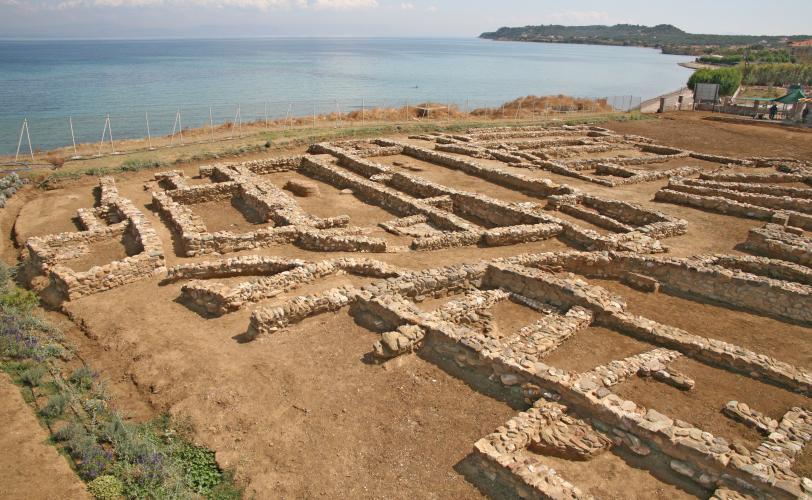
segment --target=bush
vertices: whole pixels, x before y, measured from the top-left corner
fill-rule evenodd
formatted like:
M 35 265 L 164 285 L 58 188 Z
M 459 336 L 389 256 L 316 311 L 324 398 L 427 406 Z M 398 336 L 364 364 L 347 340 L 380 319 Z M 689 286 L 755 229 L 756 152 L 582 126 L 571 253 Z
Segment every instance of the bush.
M 99 177 L 105 176 L 110 174 L 114 171 L 107 167 L 94 167 L 86 170 L 85 172 L 86 176 Z
M 75 436 L 79 435 L 86 434 L 83 427 L 79 424 L 75 422 L 68 423 L 69 424 L 59 428 L 52 436 L 55 441 L 60 442 L 71 442 Z
M 92 387 L 95 376 L 94 372 L 89 368 L 85 366 L 82 366 L 73 371 L 68 380 L 73 385 L 82 390 L 88 390 Z
M 121 165 L 121 171 L 137 171 L 145 169 L 162 167 L 166 165 L 166 163 L 160 160 L 156 159 L 131 159 L 124 161 Z
M 80 476 L 87 480 L 92 480 L 104 474 L 110 469 L 114 462 L 114 458 L 112 453 L 97 444 L 95 444 L 86 448 L 81 455 L 78 469 Z
M 698 58 L 698 62 L 706 64 L 720 65 L 725 66 L 734 66 L 738 64 L 743 60 L 742 56 L 736 55 L 729 55 L 725 56 L 704 56 Z
M 122 497 L 123 495 L 124 486 L 120 480 L 114 476 L 110 475 L 102 475 L 88 483 L 87 488 L 89 493 L 95 498 L 99 500 L 116 500 Z
M 222 473 L 216 463 L 214 453 L 206 449 L 192 445 L 186 445 L 175 455 L 180 467 L 184 471 L 187 484 L 191 489 L 199 493 L 206 493 L 210 491 L 222 481 Z
M 5 291 L 0 296 L 0 304 L 5 307 L 12 308 L 22 311 L 29 311 L 35 307 L 39 302 L 38 297 L 31 291 L 14 287 L 13 289 Z
M 46 404 L 40 411 L 42 416 L 47 419 L 55 419 L 62 415 L 67 407 L 70 399 L 67 394 L 60 393 L 53 396 L 51 396 Z
M 230 472 L 223 472 L 223 480 L 208 493 L 206 497 L 211 500 L 239 500 L 243 498 L 243 492 L 241 488 L 237 486 L 233 476 Z
M 748 66 L 747 71 L 743 78 L 744 84 L 749 85 L 776 86 L 785 86 L 797 84 L 812 85 L 812 64 L 801 64 L 779 63 L 777 64 L 760 64 Z
M 41 365 L 35 365 L 25 370 L 20 374 L 20 378 L 21 382 L 27 386 L 32 387 L 40 385 L 41 380 L 46 372 L 45 368 Z
M 687 84 L 690 89 L 694 90 L 697 83 L 712 83 L 720 85 L 720 96 L 727 96 L 733 95 L 742 83 L 742 74 L 739 68 L 722 68 L 718 69 L 700 69 L 693 73 L 689 79 Z

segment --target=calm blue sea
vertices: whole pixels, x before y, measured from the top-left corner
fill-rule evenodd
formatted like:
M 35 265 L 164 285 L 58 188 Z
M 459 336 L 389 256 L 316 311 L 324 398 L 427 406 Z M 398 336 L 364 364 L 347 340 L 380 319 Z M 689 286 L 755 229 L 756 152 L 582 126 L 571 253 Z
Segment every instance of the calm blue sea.
M 0 41 L 0 153 L 14 153 L 22 119 L 28 117 L 33 145 L 43 149 L 71 143 L 68 116 L 72 117 L 78 142 L 99 141 L 106 116 L 109 112 L 115 138 L 146 136 L 144 112 L 149 112 L 152 135 L 171 133 L 177 109 L 182 111 L 183 126 L 199 126 L 207 122 L 210 105 L 215 123 L 233 119 L 239 103 L 243 120 L 262 118 L 267 107 L 270 117 L 285 116 L 289 109 L 299 116 L 314 112 L 349 111 L 362 105 L 394 105 L 430 100 L 473 106 L 494 105 L 524 95 L 564 94 L 587 97 L 626 95 L 648 98 L 683 86 L 691 71 L 676 65 L 690 58 L 664 55 L 653 49 L 575 45 L 497 42 L 474 39 L 242 39 L 218 40 Z

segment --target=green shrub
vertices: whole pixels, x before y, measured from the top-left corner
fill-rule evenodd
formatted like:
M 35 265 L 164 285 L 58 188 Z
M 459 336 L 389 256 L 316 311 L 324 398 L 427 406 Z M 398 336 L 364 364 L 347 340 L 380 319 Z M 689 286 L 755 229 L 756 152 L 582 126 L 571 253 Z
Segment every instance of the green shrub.
M 692 74 L 688 81 L 688 88 L 694 90 L 697 83 L 712 83 L 720 85 L 720 95 L 725 96 L 729 96 L 734 94 L 741 84 L 742 80 L 742 74 L 739 68 L 722 68 L 718 69 L 702 69 L 698 70 Z
M 117 454 L 122 460 L 135 462 L 141 457 L 148 456 L 156 452 L 156 443 L 157 439 L 149 431 L 148 427 L 126 422 L 119 415 L 114 414 L 103 428 L 101 434 L 102 439 L 112 444 L 116 450 Z
M 98 445 L 95 437 L 88 432 L 83 425 L 77 423 L 69 426 L 59 437 L 65 439 L 65 446 L 71 457 L 78 459 L 89 454 L 89 450 L 93 449 Z
M 222 473 L 216 463 L 214 453 L 206 449 L 192 445 L 186 445 L 177 453 L 175 457 L 182 471 L 184 471 L 187 484 L 191 489 L 199 493 L 206 493 L 210 491 L 222 481 L 223 477 Z
M 115 500 L 120 498 L 123 496 L 124 486 L 120 480 L 114 476 L 110 475 L 102 475 L 91 481 L 87 485 L 88 492 L 95 498 L 99 500 Z
M 160 160 L 156 159 L 128 159 L 121 164 L 121 171 L 137 171 L 145 169 L 162 167 L 166 165 L 166 163 Z
M 100 177 L 108 175 L 114 172 L 110 167 L 93 167 L 86 170 L 85 173 L 87 176 L 96 177 Z
M 85 433 L 84 428 L 79 424 L 75 422 L 72 422 L 60 428 L 54 432 L 52 436 L 55 441 L 60 442 L 69 442 L 77 435 Z
M 67 407 L 70 399 L 68 395 L 63 393 L 59 393 L 50 397 L 47 403 L 40 411 L 42 416 L 47 419 L 55 419 L 62 415 Z
M 8 289 L 9 282 L 13 276 L 13 269 L 1 263 L 0 264 L 0 293 L 5 293 Z
M 802 64 L 779 63 L 775 64 L 761 64 L 749 65 L 742 81 L 747 85 L 776 86 L 785 86 L 797 84 L 812 85 L 812 64 Z
M 14 299 L 8 302 L 19 307 L 13 307 L 0 301 L 0 356 L 18 359 L 34 359 L 39 361 L 48 357 L 62 355 L 65 351 L 58 342 L 59 335 L 58 331 L 38 317 L 34 315 L 28 306 L 31 304 L 29 299 L 18 301 Z M 16 294 L 13 290 L 6 295 L 11 296 Z
M 95 375 L 91 369 L 83 365 L 72 372 L 68 379 L 71 384 L 82 390 L 88 390 L 92 387 Z
M 46 374 L 46 369 L 41 365 L 35 365 L 23 371 L 20 375 L 20 379 L 22 383 L 30 387 L 34 387 L 40 385 L 41 379 Z
M 15 287 L 10 290 L 7 290 L 0 295 L 0 303 L 2 306 L 12 308 L 23 311 L 29 311 L 35 307 L 39 302 L 37 295 L 28 290 Z
M 704 56 L 698 58 L 698 62 L 706 64 L 710 64 L 728 66 L 734 66 L 738 64 L 743 60 L 742 56 L 736 55 L 729 55 L 725 56 Z
M 243 490 L 239 487 L 237 485 L 231 473 L 229 472 L 224 472 L 222 481 L 214 487 L 211 491 L 207 493 L 206 497 L 211 500 L 239 500 L 243 498 Z

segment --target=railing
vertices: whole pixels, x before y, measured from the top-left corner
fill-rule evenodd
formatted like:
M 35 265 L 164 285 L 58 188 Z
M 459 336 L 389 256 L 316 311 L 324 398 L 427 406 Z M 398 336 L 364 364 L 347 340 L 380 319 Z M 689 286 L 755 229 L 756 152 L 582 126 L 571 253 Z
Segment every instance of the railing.
M 154 107 L 139 108 L 122 108 L 108 114 L 78 114 L 56 117 L 34 112 L 17 120 L 0 119 L 0 154 L 21 163 L 41 161 L 45 152 L 59 148 L 59 154 L 66 157 L 102 156 L 137 149 L 149 149 L 230 140 L 268 130 L 356 126 L 375 123 L 493 119 L 529 120 L 548 119 L 563 115 L 630 111 L 640 108 L 641 98 L 634 96 L 610 96 L 597 98 L 547 97 L 543 98 L 521 98 L 507 103 L 491 100 L 449 99 L 438 100 L 390 99 L 365 100 L 268 101 L 204 106 L 181 106 L 170 109 Z

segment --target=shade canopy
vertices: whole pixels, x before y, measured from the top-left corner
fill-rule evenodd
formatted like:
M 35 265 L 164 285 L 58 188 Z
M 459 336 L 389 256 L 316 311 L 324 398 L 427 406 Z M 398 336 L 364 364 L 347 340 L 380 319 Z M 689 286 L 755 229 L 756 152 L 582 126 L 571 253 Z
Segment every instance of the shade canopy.
M 797 88 L 790 91 L 784 96 L 772 100 L 775 102 L 779 102 L 785 104 L 793 104 L 797 102 L 806 97 L 802 90 Z

